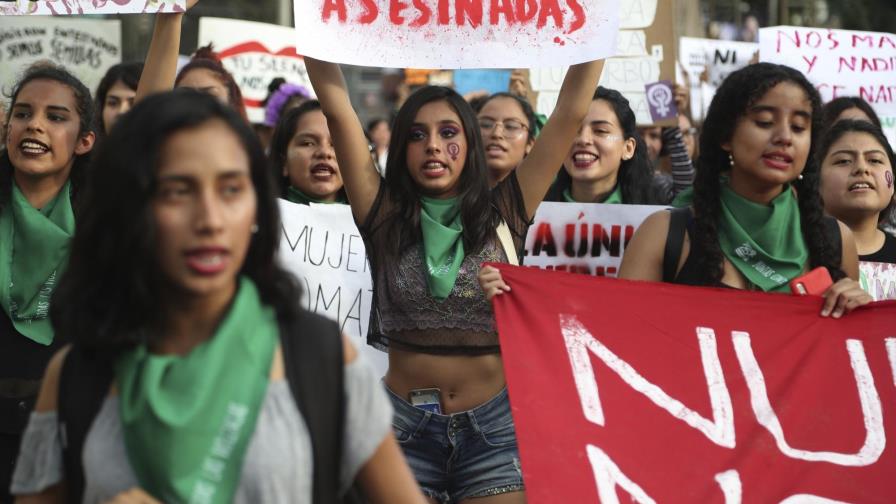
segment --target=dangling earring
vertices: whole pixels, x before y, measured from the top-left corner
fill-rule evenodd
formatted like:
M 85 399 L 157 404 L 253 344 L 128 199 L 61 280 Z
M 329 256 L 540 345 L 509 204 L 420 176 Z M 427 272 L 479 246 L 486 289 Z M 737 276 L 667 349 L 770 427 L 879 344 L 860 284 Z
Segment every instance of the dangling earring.
M 735 164 L 735 162 L 732 154 L 730 153 L 732 152 L 728 152 L 729 162 L 731 168 L 734 168 Z
M 250 230 L 252 234 L 256 234 L 258 232 L 259 228 L 257 224 L 257 222 L 250 227 Z

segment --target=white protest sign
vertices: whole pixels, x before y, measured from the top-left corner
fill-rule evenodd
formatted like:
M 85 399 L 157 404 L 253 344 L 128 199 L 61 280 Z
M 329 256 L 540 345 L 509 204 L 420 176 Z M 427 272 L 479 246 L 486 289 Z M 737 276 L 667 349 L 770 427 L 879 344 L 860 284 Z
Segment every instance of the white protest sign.
M 534 221 L 527 234 L 523 265 L 545 269 L 613 277 L 617 276 L 624 252 L 635 231 L 648 215 L 667 208 L 662 206 L 642 205 L 598 204 L 544 202 L 538 208 Z
M 679 42 L 679 61 L 682 67 L 687 73 L 689 78 L 691 102 L 691 112 L 695 121 L 701 121 L 704 117 L 717 88 L 729 74 L 749 64 L 759 51 L 759 43 L 685 37 L 680 37 Z
M 275 77 L 281 77 L 292 83 L 304 86 L 313 94 L 302 57 L 296 53 L 295 32 L 294 28 L 262 23 L 229 19 L 202 17 L 199 23 L 199 45 L 203 46 L 212 43 L 226 69 L 233 75 L 241 90 L 249 119 L 254 123 L 262 123 L 264 118 L 264 109 L 261 102 L 267 97 L 269 84 Z
M 298 48 L 303 54 L 335 62 L 368 66 L 426 68 L 505 68 L 547 65 L 568 65 L 613 55 L 619 24 L 619 0 L 295 0 L 294 5 Z
M 801 71 L 818 89 L 824 101 L 844 96 L 858 96 L 868 101 L 880 117 L 885 130 L 892 141 L 896 138 L 896 34 L 889 33 L 781 26 L 760 29 L 760 60 L 788 65 Z
M 36 15 L 51 16 L 102 14 L 127 14 L 185 12 L 185 0 L 2 0 L 0 4 L 0 16 L 15 15 Z
M 871 295 L 874 301 L 891 300 L 896 300 L 896 264 L 868 262 L 863 262 L 860 262 L 860 283 L 863 289 Z
M 0 24 L 0 89 L 8 91 L 22 72 L 34 62 L 45 60 L 62 65 L 74 74 L 93 91 L 109 67 L 121 61 L 121 35 L 120 20 L 79 19 L 67 17 L 46 17 L 22 16 L 4 18 Z
M 675 41 L 673 25 L 675 4 L 673 0 L 621 0 L 620 15 L 620 30 L 618 35 L 615 57 L 607 59 L 599 85 L 620 91 L 629 100 L 639 125 L 647 125 L 653 123 L 645 93 L 645 85 L 662 80 L 675 80 Z M 550 115 L 554 108 L 566 69 L 561 67 L 530 69 L 530 79 L 533 89 L 539 93 L 536 108 L 539 113 Z
M 387 355 L 367 345 L 366 340 L 371 310 L 373 287 L 364 243 L 356 227 L 348 205 L 302 205 L 279 199 L 282 224 L 282 233 L 278 259 L 284 268 L 296 275 L 303 290 L 301 303 L 303 308 L 336 321 L 342 330 L 374 366 L 377 371 L 384 374 L 387 367 Z

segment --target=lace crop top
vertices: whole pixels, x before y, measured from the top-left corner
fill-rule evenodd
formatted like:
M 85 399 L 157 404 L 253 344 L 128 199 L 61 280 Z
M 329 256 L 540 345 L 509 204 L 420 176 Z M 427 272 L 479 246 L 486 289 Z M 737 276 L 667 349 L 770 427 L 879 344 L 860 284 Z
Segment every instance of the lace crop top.
M 367 343 L 385 351 L 390 345 L 405 350 L 431 354 L 479 355 L 500 352 L 492 308 L 478 284 L 477 276 L 482 262 L 508 262 L 507 258 L 496 232 L 488 244 L 478 253 L 467 255 L 460 268 L 455 285 L 448 298 L 440 300 L 429 295 L 421 243 L 416 243 L 396 257 L 389 257 L 390 234 L 387 230 L 390 219 L 401 218 L 385 184 L 381 182 L 378 194 L 367 220 L 359 227 L 369 255 L 374 287 L 374 300 Z M 511 174 L 491 191 L 492 207 L 508 225 L 514 245 L 520 257 L 530 222 L 527 216 L 516 174 Z

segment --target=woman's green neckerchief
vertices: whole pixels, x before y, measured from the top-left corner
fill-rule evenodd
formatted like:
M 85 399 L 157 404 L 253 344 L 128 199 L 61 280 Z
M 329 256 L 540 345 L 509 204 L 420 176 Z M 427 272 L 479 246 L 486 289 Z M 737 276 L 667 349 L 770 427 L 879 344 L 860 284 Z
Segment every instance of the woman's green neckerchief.
M 420 197 L 421 212 L 420 216 L 424 258 L 427 269 L 427 282 L 430 294 L 437 299 L 446 299 L 453 290 L 460 267 L 465 257 L 463 241 L 463 227 L 459 209 L 458 198 L 439 199 Z
M 7 208 L 0 210 L 0 307 L 9 317 L 17 331 L 26 337 L 43 345 L 50 345 L 55 337 L 48 317 L 51 297 L 68 261 L 72 236 L 75 230 L 75 221 L 71 201 L 71 183 L 67 181 L 56 196 L 40 209 L 33 208 L 16 184 L 12 183 L 10 202 Z
M 286 199 L 291 202 L 299 204 L 309 205 L 310 203 L 325 204 L 346 204 L 345 198 L 340 194 L 337 195 L 337 199 L 333 201 L 327 201 L 314 198 L 307 195 L 303 192 L 293 186 L 289 186 L 287 189 Z
M 144 345 L 126 353 L 117 361 L 116 378 L 120 396 L 120 415 L 128 458 L 142 487 L 156 498 L 166 502 L 230 503 L 240 479 L 243 460 L 265 397 L 273 356 L 278 340 L 278 327 L 274 309 L 263 305 L 253 281 L 241 277 L 233 302 L 212 337 L 194 348 L 186 355 L 152 355 Z
M 801 228 L 801 218 L 797 200 L 789 185 L 785 186 L 783 192 L 767 205 L 752 202 L 735 193 L 724 181 L 721 185 L 721 203 L 722 211 L 718 237 L 721 250 L 732 264 L 754 285 L 764 291 L 789 292 L 788 282 L 803 273 L 809 256 Z
M 599 202 L 603 204 L 623 204 L 622 194 L 621 187 L 618 183 L 613 190 L 603 201 Z M 571 188 L 568 188 L 563 191 L 563 196 L 566 202 L 577 203 L 577 201 L 572 197 L 571 192 Z

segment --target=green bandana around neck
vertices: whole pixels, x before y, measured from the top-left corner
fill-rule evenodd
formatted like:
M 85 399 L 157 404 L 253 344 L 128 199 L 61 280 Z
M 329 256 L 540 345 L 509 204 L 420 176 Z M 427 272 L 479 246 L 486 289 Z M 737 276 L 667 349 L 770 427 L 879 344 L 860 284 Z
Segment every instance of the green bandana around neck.
M 718 236 L 721 249 L 730 262 L 754 285 L 766 292 L 789 292 L 789 281 L 802 274 L 810 256 L 802 234 L 800 214 L 797 199 L 789 185 L 767 205 L 752 202 L 735 193 L 726 182 L 721 187 L 721 199 L 722 213 Z
M 310 203 L 325 204 L 345 204 L 347 203 L 341 195 L 337 195 L 337 199 L 333 201 L 326 201 L 310 197 L 300 190 L 290 185 L 287 189 L 286 199 L 291 202 L 299 204 L 309 205 Z
M 241 278 L 236 296 L 212 338 L 197 346 L 187 355 L 153 355 L 143 345 L 126 353 L 117 361 L 116 378 L 120 396 L 120 414 L 128 458 L 143 488 L 158 499 L 168 502 L 230 503 L 240 479 L 243 460 L 266 393 L 273 356 L 278 340 L 278 327 L 274 310 L 263 305 L 255 285 L 248 278 Z
M 692 186 L 683 190 L 677 194 L 673 200 L 670 205 L 675 208 L 682 208 L 687 207 L 692 205 L 694 198 L 694 190 Z
M 427 269 L 427 282 L 430 294 L 437 299 L 446 299 L 453 289 L 461 265 L 465 257 L 462 235 L 463 229 L 459 208 L 458 198 L 439 199 L 420 197 L 421 212 L 420 216 L 424 258 Z
M 617 184 L 611 193 L 602 201 L 598 202 L 604 204 L 623 204 L 622 194 L 621 190 L 621 186 Z M 572 197 L 571 192 L 571 188 L 566 188 L 563 193 L 563 196 L 566 202 L 577 203 L 577 201 Z
M 71 202 L 71 186 L 68 180 L 56 196 L 39 210 L 32 207 L 16 184 L 12 184 L 10 201 L 7 209 L 0 210 L 0 307 L 9 317 L 17 331 L 26 337 L 42 345 L 51 345 L 55 336 L 48 316 L 51 296 L 68 261 L 72 236 L 75 230 L 75 220 Z

